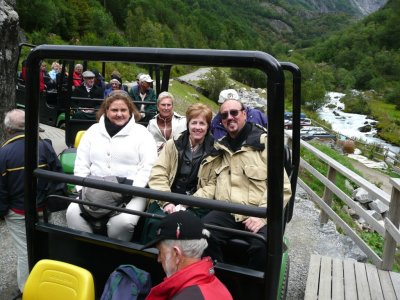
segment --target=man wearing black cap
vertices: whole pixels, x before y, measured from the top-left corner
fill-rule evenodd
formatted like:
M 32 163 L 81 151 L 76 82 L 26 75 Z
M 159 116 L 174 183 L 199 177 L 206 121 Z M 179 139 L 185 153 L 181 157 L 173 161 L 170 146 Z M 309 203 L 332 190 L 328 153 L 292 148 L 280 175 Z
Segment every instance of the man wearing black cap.
M 201 220 L 189 212 L 184 211 L 180 211 L 167 215 L 160 223 L 157 233 L 157 238 L 143 247 L 144 249 L 155 245 L 159 251 L 158 260 L 161 264 L 167 276 L 162 283 L 152 288 L 146 300 L 162 299 L 166 300 L 171 299 L 178 300 L 189 299 L 194 300 L 201 299 L 212 300 L 233 299 L 227 288 L 223 285 L 215 275 L 213 264 L 210 257 L 200 258 L 208 245 L 207 240 L 210 234 Z

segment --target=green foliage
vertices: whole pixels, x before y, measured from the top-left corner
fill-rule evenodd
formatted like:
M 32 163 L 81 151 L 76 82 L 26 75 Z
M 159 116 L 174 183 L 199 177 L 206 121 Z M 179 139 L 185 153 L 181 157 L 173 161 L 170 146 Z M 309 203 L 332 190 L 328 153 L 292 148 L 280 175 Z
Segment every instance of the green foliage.
M 118 45 L 171 47 L 194 48 L 206 48 L 256 50 L 271 52 L 275 55 L 287 53 L 296 44 L 309 44 L 312 40 L 335 30 L 354 21 L 350 18 L 343 18 L 343 15 L 317 15 L 304 18 L 298 11 L 304 11 L 304 7 L 279 3 L 272 4 L 253 0 L 246 1 L 238 0 L 213 0 L 194 1 L 184 0 L 154 0 L 150 2 L 142 0 L 122 0 L 118 1 L 102 0 L 71 0 L 67 1 L 49 0 L 17 0 L 17 10 L 20 16 L 22 27 L 30 34 L 41 31 L 55 34 L 65 41 L 70 44 L 99 43 L 108 45 L 114 42 Z M 117 32 L 125 38 L 125 44 L 118 35 L 111 35 L 110 32 Z M 92 33 L 98 36 L 93 39 Z M 37 40 L 43 40 L 44 36 Z
M 390 103 L 395 104 L 397 110 L 400 110 L 400 83 L 397 83 L 386 95 L 387 102 Z
M 361 238 L 373 249 L 375 253 L 381 257 L 383 253 L 383 248 L 384 240 L 382 236 L 375 232 L 367 232 L 361 231 L 360 234 Z
M 400 1 L 392 0 L 387 3 L 385 7 L 359 22 L 336 34 L 334 34 L 327 39 L 323 40 L 307 51 L 308 57 L 321 62 L 327 62 L 341 69 L 340 73 L 346 76 L 344 82 L 336 81 L 336 86 L 346 88 L 352 87 L 358 89 L 374 89 L 380 91 L 384 91 L 386 87 L 391 86 L 397 82 L 400 75 L 400 43 L 398 38 L 396 37 L 400 31 L 400 24 L 398 21 L 398 11 L 400 11 Z
M 199 81 L 199 85 L 208 93 L 207 97 L 214 100 L 217 102 L 219 95 L 220 91 L 228 87 L 228 77 L 226 73 L 220 68 L 212 68 L 208 73 L 204 74 L 203 78 Z
M 246 68 L 233 68 L 231 71 L 231 78 L 249 86 L 254 87 L 266 88 L 267 86 L 267 77 L 264 73 L 259 70 Z
M 342 98 L 343 103 L 344 101 L 345 107 L 345 111 L 347 112 L 360 114 L 369 115 L 371 114 L 371 109 L 369 104 L 364 94 L 361 94 L 355 95 L 348 94 Z

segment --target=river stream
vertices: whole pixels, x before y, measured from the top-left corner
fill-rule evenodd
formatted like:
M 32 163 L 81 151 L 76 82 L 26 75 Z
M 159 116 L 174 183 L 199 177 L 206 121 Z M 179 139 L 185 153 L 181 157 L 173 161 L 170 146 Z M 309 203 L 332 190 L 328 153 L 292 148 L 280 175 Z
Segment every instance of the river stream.
M 359 128 L 367 124 L 373 125 L 376 121 L 367 117 L 366 115 L 347 113 L 343 112 L 344 104 L 339 100 L 346 94 L 335 92 L 328 92 L 327 95 L 329 99 L 328 103 L 323 106 L 319 111 L 319 117 L 332 125 L 333 130 L 349 138 L 358 139 L 370 144 L 378 144 L 386 148 L 386 147 L 392 152 L 396 154 L 400 152 L 400 147 L 392 145 L 375 136 L 376 134 L 376 130 L 374 126 L 370 132 L 360 132 Z

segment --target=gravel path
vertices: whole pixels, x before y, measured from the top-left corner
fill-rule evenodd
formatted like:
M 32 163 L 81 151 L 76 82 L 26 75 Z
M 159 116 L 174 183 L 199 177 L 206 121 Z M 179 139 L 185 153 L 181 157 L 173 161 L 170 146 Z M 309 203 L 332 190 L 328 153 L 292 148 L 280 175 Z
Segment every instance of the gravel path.
M 365 254 L 359 249 L 349 237 L 339 234 L 336 230 L 335 224 L 331 221 L 320 227 L 319 218 L 320 211 L 309 198 L 306 192 L 298 186 L 297 190 L 293 217 L 291 221 L 287 226 L 285 235 L 289 240 L 289 249 L 290 265 L 288 295 L 287 299 L 303 299 L 304 295 L 310 258 L 311 254 L 317 254 L 344 259 L 354 259 L 363 262 L 366 258 Z
M 201 77 L 205 74 L 210 71 L 211 68 L 207 68 L 209 67 L 205 68 L 200 68 L 193 72 L 182 76 L 178 78 L 180 79 L 187 82 L 201 79 Z

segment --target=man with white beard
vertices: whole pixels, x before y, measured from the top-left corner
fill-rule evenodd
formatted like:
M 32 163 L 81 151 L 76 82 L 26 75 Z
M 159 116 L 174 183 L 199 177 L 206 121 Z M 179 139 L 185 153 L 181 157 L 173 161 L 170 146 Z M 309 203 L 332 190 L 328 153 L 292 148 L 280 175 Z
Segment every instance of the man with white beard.
M 233 299 L 227 288 L 223 285 L 215 275 L 212 261 L 210 257 L 201 258 L 204 251 L 207 247 L 207 239 L 210 234 L 200 219 L 190 212 L 184 211 L 180 211 L 168 215 L 164 217 L 159 226 L 157 232 L 157 238 L 142 248 L 148 248 L 155 245 L 159 251 L 158 260 L 161 264 L 167 276 L 161 283 L 151 289 L 150 293 L 146 300 L 167 299 L 181 300 L 185 299 L 198 300 L 203 299 L 210 300 Z

